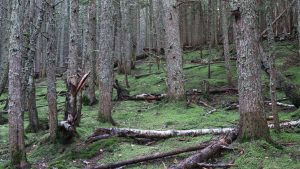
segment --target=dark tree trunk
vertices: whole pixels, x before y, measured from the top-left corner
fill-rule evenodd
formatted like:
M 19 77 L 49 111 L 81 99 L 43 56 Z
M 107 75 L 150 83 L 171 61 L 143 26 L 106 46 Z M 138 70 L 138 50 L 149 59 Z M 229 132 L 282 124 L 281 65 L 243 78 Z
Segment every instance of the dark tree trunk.
M 9 88 L 9 107 L 8 111 L 9 117 L 9 141 L 10 151 L 11 163 L 14 168 L 27 168 L 28 166 L 25 149 L 24 132 L 24 128 L 22 112 L 21 110 L 22 104 L 21 92 L 22 86 L 21 88 L 21 83 L 20 79 L 22 69 L 21 56 L 21 47 L 22 45 L 20 37 L 21 37 L 20 15 L 19 11 L 20 7 L 18 0 L 12 0 L 11 29 L 10 43 L 9 56 Z

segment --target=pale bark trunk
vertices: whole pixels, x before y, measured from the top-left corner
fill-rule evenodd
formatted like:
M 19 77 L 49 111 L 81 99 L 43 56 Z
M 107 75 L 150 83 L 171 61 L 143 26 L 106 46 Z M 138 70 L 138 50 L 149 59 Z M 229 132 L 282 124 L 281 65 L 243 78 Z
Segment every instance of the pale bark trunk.
M 163 1 L 164 13 L 164 25 L 166 33 L 166 47 L 165 52 L 166 50 L 167 68 L 167 75 L 168 95 L 170 100 L 174 99 L 176 100 L 181 98 L 184 97 L 184 86 L 182 60 L 182 51 L 180 43 L 179 20 L 179 11 L 178 7 L 174 9 L 174 4 L 175 6 L 176 2 L 175 0 L 172 0 L 168 1 Z
M 22 44 L 21 41 L 21 37 L 20 14 L 17 12 L 20 8 L 19 1 L 15 0 L 12 0 L 12 6 L 11 23 L 12 21 L 11 30 L 10 42 L 9 57 L 9 97 L 9 107 L 8 111 L 9 117 L 9 141 L 11 162 L 13 167 L 18 168 L 25 168 L 28 166 L 25 149 L 24 133 L 24 129 L 23 118 L 21 109 L 22 105 L 22 101 L 21 94 L 21 83 L 20 79 L 22 69 L 21 56 L 21 48 Z
M 52 142 L 56 142 L 55 141 L 57 137 L 57 127 L 58 123 L 57 114 L 57 103 L 56 98 L 57 100 L 56 89 L 56 83 L 55 85 L 56 79 L 56 74 L 55 53 L 55 48 L 56 46 L 54 42 L 55 36 L 55 10 L 53 6 L 56 2 L 53 0 L 48 0 L 47 3 L 48 21 L 49 23 L 47 45 L 47 95 L 49 118 L 49 126 L 50 138 Z
M 270 136 L 265 116 L 263 112 L 263 103 L 260 72 L 261 64 L 260 62 L 258 38 L 256 21 L 257 21 L 255 10 L 257 6 L 256 0 L 250 0 L 248 1 L 239 1 L 239 12 L 235 16 L 235 24 L 234 22 L 235 32 L 236 44 L 238 60 L 238 73 L 239 103 L 240 121 L 239 138 L 242 140 L 248 140 L 264 138 L 264 139 L 269 140 Z
M 100 97 L 100 101 L 99 118 L 104 121 L 114 124 L 111 113 L 112 113 L 112 100 L 113 78 L 113 53 L 114 55 L 113 46 L 113 42 L 114 44 L 113 38 L 114 34 L 113 29 L 113 4 L 112 0 L 102 0 L 100 3 L 100 27 L 99 42 L 100 46 L 99 49 L 100 51 L 97 62 L 98 68 L 99 83 Z
M 226 1 L 222 0 L 220 0 L 221 8 L 222 22 L 223 40 L 224 53 L 225 63 L 227 79 L 228 84 L 231 86 L 233 85 L 232 79 L 232 75 L 230 59 L 229 41 L 228 30 L 228 16 L 227 18 L 228 10 L 228 5 Z

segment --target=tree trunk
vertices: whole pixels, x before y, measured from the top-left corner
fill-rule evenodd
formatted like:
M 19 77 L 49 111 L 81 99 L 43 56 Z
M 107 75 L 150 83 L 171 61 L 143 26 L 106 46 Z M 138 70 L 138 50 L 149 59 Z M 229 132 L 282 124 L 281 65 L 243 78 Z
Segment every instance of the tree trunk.
M 274 77 L 275 73 L 275 59 L 274 54 L 275 56 L 274 47 L 274 35 L 272 23 L 272 9 L 271 4 L 272 6 L 272 2 L 271 0 L 267 0 L 265 4 L 266 12 L 266 18 L 268 30 L 268 46 L 267 48 L 268 58 L 270 65 L 270 84 L 269 82 L 271 100 L 272 106 L 272 111 L 274 119 L 274 121 L 275 129 L 278 133 L 280 129 L 279 124 L 279 119 L 277 110 L 276 105 L 276 77 Z
M 2 95 L 8 82 L 9 62 L 8 58 L 9 52 L 9 43 L 6 42 L 9 42 L 10 34 L 11 30 L 10 29 L 9 19 L 2 21 L 2 28 L 1 32 L 4 34 L 1 37 L 3 37 L 3 39 L 1 38 L 1 44 L 0 51 L 1 55 L 0 74 L 0 96 Z M 7 10 L 3 10 L 3 18 L 10 18 L 11 16 L 11 1 L 6 0 L 5 3 L 3 3 L 7 8 Z
M 170 0 L 168 1 L 163 1 L 163 6 L 165 11 L 164 16 L 164 26 L 166 33 L 166 47 L 165 52 L 166 50 L 167 70 L 167 74 L 168 96 L 171 101 L 173 99 L 177 100 L 183 97 L 184 97 L 184 87 L 182 61 L 182 51 L 180 43 L 179 20 L 179 7 L 173 7 L 177 4 L 175 0 Z
M 96 4 L 96 0 L 91 0 L 90 2 L 89 0 L 88 13 L 88 35 L 85 36 L 88 36 L 87 49 L 87 53 L 88 55 L 86 65 L 86 70 L 88 69 L 90 70 L 87 70 L 91 72 L 90 77 L 87 81 L 87 86 L 88 86 L 87 90 L 87 94 L 89 102 L 89 105 L 92 105 L 96 103 L 95 87 L 96 75 L 96 52 L 97 48 L 96 33 L 96 26 L 97 22 L 96 17 L 96 9 L 97 11 Z
M 29 47 L 27 53 L 27 61 L 26 61 L 28 70 L 26 70 L 25 76 L 27 84 L 26 93 L 27 98 L 28 98 L 27 102 L 27 106 L 29 114 L 29 125 L 30 129 L 34 132 L 37 132 L 39 128 L 38 117 L 38 115 L 36 107 L 35 86 L 34 71 L 34 61 L 36 58 L 36 48 L 37 44 L 38 36 L 41 30 L 41 26 L 43 21 L 44 13 L 43 8 L 44 10 L 45 4 L 42 4 L 37 12 L 37 18 L 38 19 L 34 20 L 34 15 L 33 9 L 31 9 L 29 16 L 30 20 L 30 24 L 34 25 L 34 29 L 33 27 L 32 30 L 29 40 Z M 33 8 L 34 8 L 36 4 L 32 1 L 31 8 Z
M 47 47 L 47 95 L 49 118 L 49 126 L 50 138 L 52 142 L 56 142 L 55 141 L 57 137 L 57 127 L 58 123 L 57 114 L 57 103 L 56 98 L 57 100 L 56 89 L 56 83 L 55 85 L 56 79 L 56 74 L 55 53 L 55 48 L 56 46 L 54 42 L 55 36 L 55 10 L 54 3 L 55 5 L 55 0 L 48 0 L 47 3 L 48 20 L 49 24 L 48 32 Z M 47 2 L 42 2 L 45 3 Z
M 227 81 L 230 87 L 231 86 L 233 85 L 232 76 L 231 66 L 230 59 L 229 41 L 228 30 L 228 6 L 227 1 L 221 0 L 220 1 L 221 7 L 222 23 L 223 39 L 224 55 L 225 61 L 226 73 L 227 77 Z
M 21 45 L 22 47 L 21 38 L 20 13 L 18 12 L 20 8 L 19 1 L 17 0 L 12 0 L 11 29 L 9 56 L 9 88 L 9 107 L 8 111 L 9 115 L 9 141 L 10 151 L 11 163 L 14 168 L 27 168 L 28 166 L 25 149 L 24 133 L 24 129 L 23 118 L 21 108 L 22 104 L 21 91 L 22 88 L 20 79 L 22 69 L 21 56 Z
M 113 4 L 112 0 L 102 0 L 100 4 L 101 13 L 100 14 L 100 21 L 101 19 L 100 25 L 99 42 L 100 46 L 99 49 L 100 51 L 97 62 L 98 64 L 99 88 L 100 92 L 100 100 L 99 119 L 110 123 L 115 124 L 112 118 L 112 101 L 113 79 L 113 53 L 114 55 L 113 45 L 114 41 L 113 40 L 114 33 L 113 28 Z
M 298 23 L 297 27 L 298 37 L 298 49 L 299 47 L 298 52 L 298 57 L 300 57 L 300 0 L 297 0 L 297 17 L 298 21 L 297 19 Z
M 78 119 L 77 104 L 77 92 L 75 95 L 74 90 L 75 92 L 79 81 L 77 74 L 78 67 L 79 47 L 79 37 L 78 39 L 79 33 L 79 0 L 70 0 L 71 5 L 70 6 L 70 19 L 69 30 L 70 34 L 69 45 L 69 55 L 68 59 L 69 59 L 68 65 L 67 76 L 67 85 L 68 93 L 66 97 L 66 110 L 64 120 L 65 120 L 71 123 L 71 125 L 75 125 Z
M 239 103 L 240 121 L 239 138 L 242 140 L 248 140 L 264 138 L 264 139 L 269 140 L 270 136 L 265 116 L 263 113 L 263 103 L 261 83 L 260 74 L 260 69 L 261 67 L 259 55 L 257 27 L 256 23 L 257 19 L 255 11 L 256 7 L 257 7 L 256 0 L 250 0 L 248 1 L 239 1 L 239 6 L 238 10 L 235 14 L 235 18 L 234 27 L 235 31 L 236 45 L 238 60 L 238 75 Z

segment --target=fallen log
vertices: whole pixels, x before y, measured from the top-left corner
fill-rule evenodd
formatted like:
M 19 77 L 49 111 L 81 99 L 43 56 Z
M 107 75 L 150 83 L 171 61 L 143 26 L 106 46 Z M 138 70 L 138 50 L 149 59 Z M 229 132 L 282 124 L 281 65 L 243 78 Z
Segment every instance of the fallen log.
M 90 143 L 98 140 L 105 135 L 106 137 L 110 136 L 111 137 L 115 136 L 116 137 L 121 137 L 140 138 L 161 139 L 172 138 L 170 137 L 187 136 L 194 136 L 192 137 L 199 136 L 209 134 L 223 134 L 231 132 L 235 130 L 235 128 L 211 128 L 205 129 L 183 130 L 168 130 L 164 131 L 152 130 L 141 130 L 137 129 L 121 128 L 97 128 L 91 136 L 90 135 L 86 141 L 86 142 Z M 300 124 L 300 118 L 299 120 L 281 123 L 280 126 L 281 128 L 288 127 L 292 127 L 299 126 Z M 274 128 L 274 124 L 269 124 L 268 127 L 270 128 Z
M 136 164 L 142 162 L 154 160 L 158 159 L 172 156 L 184 153 L 201 150 L 202 149 L 208 146 L 210 144 L 207 142 L 197 145 L 185 148 L 179 148 L 175 150 L 163 153 L 158 153 L 151 155 L 139 157 L 130 160 L 122 161 L 115 163 L 106 164 L 95 167 L 92 169 L 105 169 L 116 168 L 133 164 Z
M 140 95 L 131 96 L 127 99 L 130 100 L 150 100 L 148 101 L 155 100 L 160 100 L 167 97 L 167 95 L 165 94 L 138 94 Z
M 211 158 L 216 154 L 222 151 L 224 145 L 225 146 L 226 146 L 230 144 L 235 140 L 236 140 L 238 134 L 237 130 L 233 130 L 233 131 L 229 133 L 224 137 L 217 141 L 215 141 L 205 148 L 203 149 L 198 153 L 189 157 L 178 164 L 174 166 L 172 166 L 168 169 L 190 169 L 199 168 L 198 162 L 199 163 L 206 161 Z
M 279 102 L 276 102 L 277 107 L 278 106 L 290 108 L 295 108 L 295 106 L 290 104 L 283 103 Z M 271 106 L 273 104 L 271 102 L 267 102 L 267 104 Z

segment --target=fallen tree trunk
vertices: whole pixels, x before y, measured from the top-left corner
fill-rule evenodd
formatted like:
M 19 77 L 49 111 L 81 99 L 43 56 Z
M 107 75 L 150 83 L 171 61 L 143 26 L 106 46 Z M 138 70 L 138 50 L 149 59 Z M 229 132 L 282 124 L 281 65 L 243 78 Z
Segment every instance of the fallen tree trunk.
M 160 100 L 164 98 L 166 98 L 167 95 L 165 94 L 138 94 L 140 95 L 131 96 L 127 99 L 130 100 L 150 100 L 148 101 L 155 100 Z
M 164 131 L 150 130 L 143 130 L 124 128 L 97 128 L 91 137 L 88 138 L 87 142 L 91 142 L 91 140 L 95 140 L 95 136 L 96 137 L 100 135 L 105 135 L 107 134 L 112 136 L 123 137 L 144 138 L 155 138 L 162 139 L 179 136 L 197 136 L 209 134 L 222 134 L 230 132 L 235 128 L 221 128 L 209 129 L 189 130 L 168 130 Z
M 236 94 L 238 93 L 238 89 L 234 88 L 221 88 L 219 89 L 215 89 L 209 90 L 209 94 L 215 94 L 230 93 L 236 93 Z M 191 91 L 187 91 L 186 94 L 189 95 L 198 95 L 203 94 L 203 92 L 196 90 L 198 89 L 194 89 Z
M 151 155 L 146 156 L 138 157 L 134 159 L 123 161 L 119 161 L 121 162 L 107 164 L 98 166 L 93 168 L 94 169 L 105 169 L 116 168 L 132 164 L 134 164 L 142 162 L 154 160 L 158 159 L 172 156 L 184 153 L 201 150 L 209 145 L 210 144 L 206 142 L 198 145 L 193 146 L 185 148 L 181 148 L 171 151 L 162 153 L 158 153 Z
M 199 163 L 206 161 L 211 158 L 216 154 L 221 152 L 224 146 L 226 146 L 232 143 L 237 137 L 237 130 L 234 130 L 228 134 L 224 137 L 219 140 L 212 143 L 210 145 L 203 149 L 198 153 L 189 157 L 178 164 L 174 166 L 172 166 L 168 169 L 190 169 L 199 168 L 198 162 Z
M 94 133 L 85 141 L 89 143 L 96 141 L 101 139 L 98 139 L 105 135 L 106 137 L 110 136 L 111 137 L 115 136 L 116 137 L 126 137 L 137 138 L 164 139 L 172 137 L 183 136 L 197 136 L 209 134 L 223 134 L 231 132 L 235 130 L 235 128 L 214 128 L 206 129 L 184 130 L 168 130 L 164 131 L 152 130 L 141 130 L 137 129 L 121 128 L 99 128 L 94 131 Z M 299 120 L 287 122 L 280 123 L 280 127 L 284 128 L 285 127 L 291 127 L 300 125 L 300 118 Z M 270 128 L 274 128 L 274 126 L 275 125 L 271 124 L 267 126 Z

